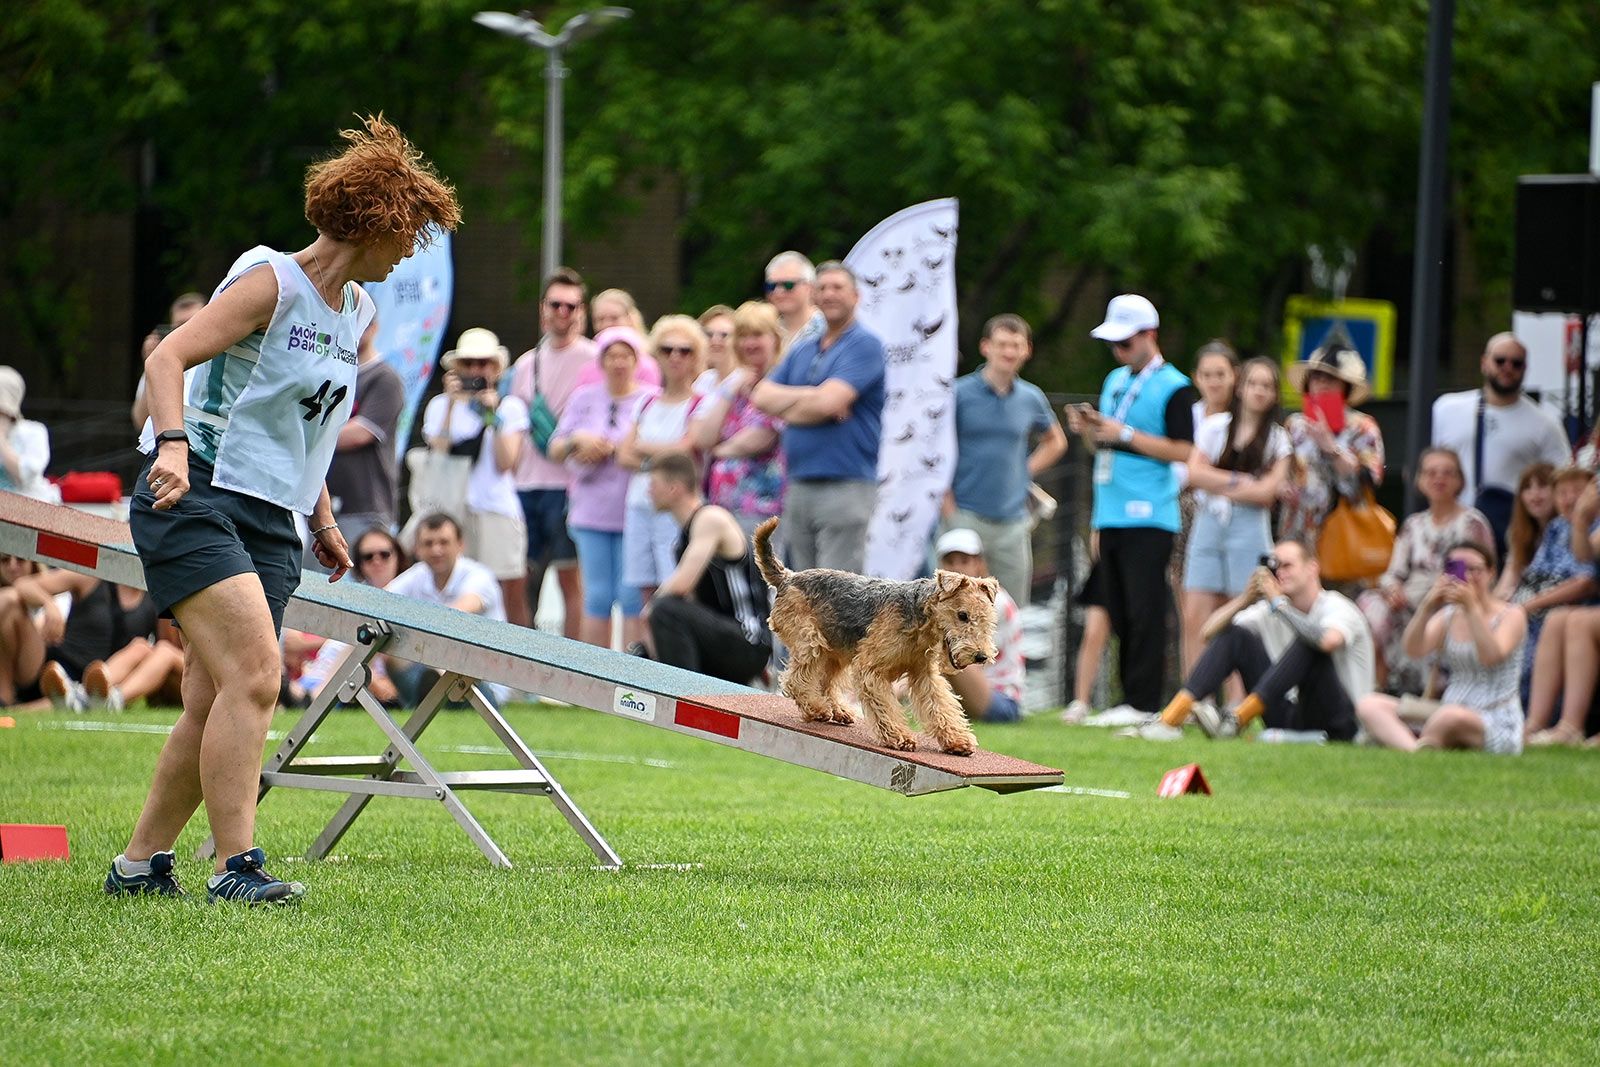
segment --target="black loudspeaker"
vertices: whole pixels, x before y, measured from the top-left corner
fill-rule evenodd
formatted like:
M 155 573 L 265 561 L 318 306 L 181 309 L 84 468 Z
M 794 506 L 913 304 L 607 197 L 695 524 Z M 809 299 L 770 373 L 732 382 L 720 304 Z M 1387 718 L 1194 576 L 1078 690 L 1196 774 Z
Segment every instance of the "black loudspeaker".
M 1600 178 L 1589 175 L 1537 175 L 1518 178 L 1515 209 L 1515 257 L 1513 287 L 1514 307 L 1523 311 L 1600 312 Z

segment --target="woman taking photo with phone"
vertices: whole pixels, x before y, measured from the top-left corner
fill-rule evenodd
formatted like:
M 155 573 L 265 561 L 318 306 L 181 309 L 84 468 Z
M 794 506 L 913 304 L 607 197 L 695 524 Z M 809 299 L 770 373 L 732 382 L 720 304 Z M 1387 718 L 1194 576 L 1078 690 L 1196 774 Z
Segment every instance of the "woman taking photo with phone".
M 151 596 L 163 613 L 175 617 L 185 636 L 184 709 L 162 751 L 149 795 L 127 848 L 114 861 L 103 885 L 108 894 L 182 895 L 174 870 L 174 842 L 203 799 L 216 849 L 215 873 L 206 885 L 210 899 L 255 904 L 291 903 L 305 890 L 267 874 L 254 834 L 262 752 L 281 684 L 279 639 L 285 605 L 299 583 L 302 552 L 293 514 L 309 514 L 315 555 L 337 581 L 353 564 L 335 522 L 324 479 L 355 393 L 358 342 L 373 314 L 373 303 L 356 282 L 384 280 L 434 227 L 453 231 L 461 217 L 454 194 L 399 131 L 378 116 L 341 135 L 350 145 L 342 154 L 310 167 L 305 184 L 305 216 L 318 232 L 312 243 L 292 255 L 259 246 L 238 258 L 208 304 L 159 343 L 145 363 L 155 443 L 133 497 L 129 523 Z M 187 397 L 182 393 L 184 371 L 203 364 Z
M 1396 697 L 1374 693 L 1358 702 L 1357 714 L 1368 734 L 1381 745 L 1411 751 L 1422 748 L 1480 749 L 1495 754 L 1518 754 L 1523 749 L 1523 716 L 1518 681 L 1527 634 L 1527 619 L 1521 607 L 1493 595 L 1491 584 L 1496 565 L 1493 550 L 1483 543 L 1461 543 L 1451 546 L 1441 572 L 1403 633 L 1405 654 L 1417 661 L 1438 653 L 1451 678 L 1438 708 L 1429 716 L 1418 738 L 1401 718 Z

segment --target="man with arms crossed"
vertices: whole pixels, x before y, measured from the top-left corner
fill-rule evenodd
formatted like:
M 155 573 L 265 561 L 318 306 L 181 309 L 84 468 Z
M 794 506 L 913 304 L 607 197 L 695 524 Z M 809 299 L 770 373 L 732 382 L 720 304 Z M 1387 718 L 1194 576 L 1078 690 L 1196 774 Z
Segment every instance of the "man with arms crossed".
M 789 479 L 781 528 L 788 540 L 795 570 L 821 567 L 863 572 L 867 529 L 876 503 L 878 450 L 885 393 L 885 361 L 882 341 L 855 320 L 859 296 L 854 275 L 842 262 L 830 261 L 817 268 L 816 298 L 827 325 L 822 336 L 796 343 L 773 372 L 749 390 L 750 401 L 760 410 L 786 423 L 782 438 Z M 749 370 L 739 370 L 729 377 L 748 389 Z

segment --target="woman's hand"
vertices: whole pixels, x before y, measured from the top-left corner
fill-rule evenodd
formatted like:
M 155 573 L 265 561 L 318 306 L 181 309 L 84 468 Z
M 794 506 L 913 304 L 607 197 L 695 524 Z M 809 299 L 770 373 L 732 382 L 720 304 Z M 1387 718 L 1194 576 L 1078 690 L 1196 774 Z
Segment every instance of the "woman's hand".
M 461 378 L 453 369 L 445 373 L 443 380 L 443 393 L 453 401 L 460 401 L 466 398 L 467 394 L 463 388 Z
M 493 413 L 497 411 L 501 398 L 497 388 L 490 386 L 474 394 L 472 398 L 482 410 Z
M 1404 586 L 1399 584 L 1385 584 L 1381 590 L 1381 595 L 1391 608 L 1397 610 L 1403 610 L 1410 606 Z
M 350 557 L 348 546 L 342 534 L 331 518 L 316 524 L 317 532 L 313 534 L 313 552 L 320 563 L 331 570 L 329 582 L 336 582 L 352 569 L 353 563 Z
M 155 497 L 153 507 L 157 510 L 167 510 L 174 506 L 190 489 L 188 444 L 180 441 L 158 442 L 156 454 L 148 476 L 148 482 Z
M 595 434 L 584 431 L 575 431 L 570 436 L 571 456 L 580 462 L 592 465 L 602 463 L 614 453 L 614 447 L 611 442 Z
M 1338 447 L 1336 439 L 1321 409 L 1317 407 L 1306 415 L 1306 423 L 1308 432 L 1313 442 L 1321 453 L 1328 455 L 1334 453 Z

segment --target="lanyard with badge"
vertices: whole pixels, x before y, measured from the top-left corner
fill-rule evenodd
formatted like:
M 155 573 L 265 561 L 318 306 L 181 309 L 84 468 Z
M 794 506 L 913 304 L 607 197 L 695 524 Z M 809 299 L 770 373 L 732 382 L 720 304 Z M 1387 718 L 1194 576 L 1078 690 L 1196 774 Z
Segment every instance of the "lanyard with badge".
M 1128 416 L 1149 380 L 1164 363 L 1164 358 L 1156 354 L 1112 402 L 1114 411 L 1111 417 L 1117 422 L 1126 424 Z M 1094 483 L 1098 485 L 1111 484 L 1114 450 L 1102 446 L 1095 454 Z

